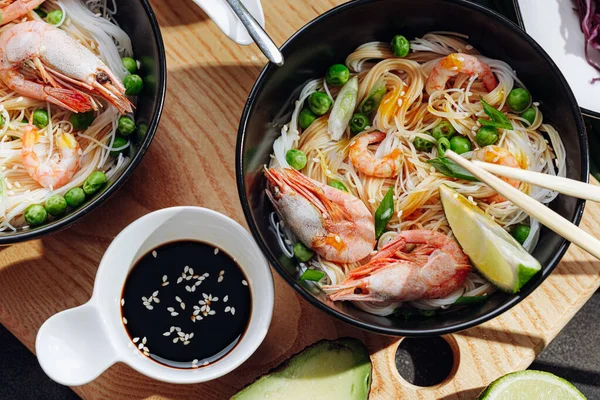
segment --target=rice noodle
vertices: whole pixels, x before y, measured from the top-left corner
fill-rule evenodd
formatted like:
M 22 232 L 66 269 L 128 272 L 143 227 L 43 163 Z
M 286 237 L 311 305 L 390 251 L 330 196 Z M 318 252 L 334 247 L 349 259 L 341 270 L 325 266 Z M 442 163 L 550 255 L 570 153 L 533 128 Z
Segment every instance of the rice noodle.
M 509 201 L 491 204 L 486 200 L 496 193 L 483 183 L 452 179 L 434 170 L 426 161 L 439 156 L 435 145 L 430 152 L 417 151 L 413 143 L 416 137 L 435 142 L 427 132 L 443 120 L 449 121 L 458 133 L 471 141 L 474 151 L 478 148 L 475 136 L 480 125 L 477 119 L 485 116 L 479 97 L 508 115 L 514 130 L 505 130 L 497 145 L 509 151 L 523 168 L 552 175 L 566 176 L 566 153 L 557 130 L 543 122 L 542 113 L 534 102 L 536 117 L 532 125 L 518 115 L 511 113 L 505 105 L 508 93 L 516 86 L 525 87 L 507 63 L 480 55 L 459 33 L 431 32 L 410 42 L 412 52 L 403 59 L 393 57 L 387 43 L 371 42 L 360 46 L 345 59 L 346 66 L 359 77 L 358 103 L 363 100 L 380 79 L 384 80 L 387 92 L 373 119 L 373 126 L 366 130 L 378 130 L 388 134 L 375 150 L 375 157 L 382 157 L 394 150 L 401 150 L 402 168 L 398 176 L 393 178 L 375 178 L 359 173 L 348 159 L 349 135 L 336 142 L 327 133 L 327 116 L 318 117 L 306 130 L 300 132 L 296 119 L 307 97 L 315 91 L 322 91 L 333 97 L 335 93 L 330 94 L 323 78 L 310 81 L 303 88 L 294 105 L 291 120 L 281 128 L 281 136 L 274 141 L 271 167 L 289 167 L 284 156 L 289 149 L 299 149 L 306 154 L 308 161 L 301 173 L 324 184 L 336 179 L 344 183 L 351 194 L 359 198 L 374 215 L 387 190 L 393 186 L 396 213 L 388 224 L 388 231 L 380 237 L 376 248 L 381 248 L 403 230 L 428 229 L 452 235 L 439 200 L 438 189 L 441 184 L 446 184 L 467 197 L 507 230 L 519 223 L 530 223 L 530 234 L 524 244 L 526 250 L 533 251 L 539 236 L 540 224 Z M 455 52 L 471 54 L 490 66 L 498 81 L 497 87 L 488 93 L 477 76 L 459 75 L 450 81 L 449 88 L 433 92 L 427 100 L 424 91 L 427 77 L 440 58 Z M 476 273 L 470 273 L 461 288 L 444 298 L 408 302 L 412 307 L 428 310 L 449 308 L 460 296 L 480 296 L 494 292 L 493 286 Z M 325 272 L 324 284 L 338 284 L 346 278 L 348 272 L 361 264 L 347 265 L 330 262 L 316 255 L 309 263 L 310 267 Z M 270 218 L 283 252 L 288 257 L 292 256 L 291 246 L 296 240 L 292 232 L 282 228 L 279 219 L 274 212 Z M 556 198 L 557 192 L 521 183 L 520 190 L 546 205 Z M 356 306 L 368 312 L 379 315 L 390 315 L 402 303 L 386 304 L 355 302 Z M 473 151 L 462 155 L 469 159 L 475 155 Z

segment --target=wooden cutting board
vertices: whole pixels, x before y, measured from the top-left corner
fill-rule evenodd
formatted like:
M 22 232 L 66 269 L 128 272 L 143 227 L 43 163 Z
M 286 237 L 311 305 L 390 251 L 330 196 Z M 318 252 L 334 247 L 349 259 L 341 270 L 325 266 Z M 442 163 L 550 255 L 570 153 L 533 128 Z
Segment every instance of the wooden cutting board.
M 238 123 L 247 94 L 266 60 L 255 46 L 241 47 L 228 40 L 190 0 L 151 0 L 165 38 L 169 71 L 166 105 L 159 131 L 143 162 L 121 190 L 102 207 L 67 231 L 39 240 L 0 249 L 0 321 L 32 351 L 37 330 L 45 320 L 56 312 L 83 304 L 91 295 L 97 265 L 112 239 L 128 224 L 147 213 L 160 208 L 181 205 L 199 205 L 222 212 L 243 223 L 244 219 L 237 195 L 234 173 L 234 150 Z M 600 263 L 573 245 L 560 265 L 542 286 L 517 307 L 480 327 L 446 337 L 455 350 L 455 369 L 446 381 L 430 389 L 411 386 L 398 375 L 393 362 L 398 339 L 366 333 L 343 323 L 317 310 L 302 299 L 275 273 L 275 308 L 270 332 L 257 352 L 237 370 L 218 380 L 204 384 L 175 386 L 151 380 L 123 365 L 114 366 L 95 381 L 73 389 L 85 399 L 224 399 L 306 346 L 324 338 L 332 339 L 342 336 L 352 336 L 362 339 L 370 349 L 374 366 L 371 399 L 471 399 L 489 382 L 506 373 L 526 368 L 572 317 L 600 285 Z M 263 0 L 269 32 L 279 45 L 305 23 L 341 2 L 337 0 Z M 588 204 L 582 226 L 586 231 L 600 233 L 600 205 Z

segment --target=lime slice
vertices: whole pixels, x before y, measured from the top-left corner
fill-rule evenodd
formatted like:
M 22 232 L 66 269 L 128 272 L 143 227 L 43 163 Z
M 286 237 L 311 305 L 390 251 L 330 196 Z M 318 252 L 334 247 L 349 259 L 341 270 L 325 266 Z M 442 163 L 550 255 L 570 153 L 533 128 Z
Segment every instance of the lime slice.
M 555 400 L 586 400 L 586 397 L 576 388 L 570 383 L 564 379 L 547 372 L 531 370 L 527 370 L 508 374 L 491 383 L 479 396 L 476 400 L 530 400 L 534 399 Z
M 540 263 L 523 248 L 510 234 L 494 221 L 477 206 L 446 185 L 440 185 L 440 194 L 446 217 L 456 239 L 479 272 L 497 287 L 508 293 L 517 293 L 541 268 Z

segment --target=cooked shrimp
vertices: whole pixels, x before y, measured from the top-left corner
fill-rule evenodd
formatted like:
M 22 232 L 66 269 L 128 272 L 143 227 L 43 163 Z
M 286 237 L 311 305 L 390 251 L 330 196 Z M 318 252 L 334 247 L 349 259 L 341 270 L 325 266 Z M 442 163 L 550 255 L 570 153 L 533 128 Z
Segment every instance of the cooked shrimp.
M 489 145 L 478 150 L 473 154 L 475 158 L 481 161 L 505 166 L 515 168 L 520 168 L 520 164 L 512 154 L 507 150 L 501 147 L 493 145 Z M 501 194 L 496 194 L 485 199 L 488 203 L 495 202 L 503 202 L 507 200 Z M 520 186 L 520 181 L 513 179 L 504 177 L 500 177 L 501 179 L 518 189 Z
M 443 58 L 436 64 L 428 78 L 426 85 L 426 92 L 431 95 L 433 92 L 444 89 L 447 82 L 450 78 L 461 73 L 467 74 L 471 76 L 477 74 L 478 78 L 483 81 L 485 88 L 490 92 L 496 88 L 498 82 L 491 69 L 487 64 L 481 61 L 474 56 L 461 53 L 453 53 Z
M 23 16 L 43 3 L 46 0 L 0 0 L 0 26 L 8 23 L 14 20 Z
M 369 151 L 368 146 L 374 143 L 378 143 L 385 139 L 386 133 L 376 131 L 375 132 L 365 133 L 355 138 L 352 142 L 349 149 L 349 158 L 356 169 L 366 175 L 383 178 L 396 177 L 399 173 L 402 165 L 401 158 L 401 150 L 395 149 L 385 156 L 381 158 L 377 158 Z
M 277 211 L 299 240 L 327 260 L 335 262 L 348 263 L 359 261 L 370 255 L 376 243 L 374 223 L 373 217 L 362 201 L 350 194 L 313 180 L 292 169 L 280 169 L 273 168 L 264 170 L 269 183 L 269 188 L 266 192 Z
M 131 112 L 133 107 L 125 95 L 125 90 L 121 82 L 99 58 L 65 32 L 42 21 L 31 21 L 14 25 L 0 35 L 0 79 L 11 89 L 24 96 L 50 102 L 73 112 L 83 112 L 99 108 L 92 95 L 99 96 L 113 105 L 122 113 Z M 28 68 L 33 68 L 44 83 L 28 80 L 19 70 L 28 60 Z
M 35 151 L 34 146 L 42 135 L 30 124 L 25 130 L 22 140 L 22 162 L 29 175 L 42 186 L 51 190 L 59 188 L 68 183 L 79 168 L 79 144 L 71 134 L 65 133 L 57 137 L 55 142 L 59 152 L 60 161 L 53 157 L 46 161 L 41 161 Z
M 440 233 L 428 230 L 412 230 L 402 232 L 391 242 L 378 252 L 367 264 L 350 272 L 348 277 L 341 285 L 331 285 L 322 287 L 333 301 L 347 300 L 352 301 L 391 302 L 441 298 L 447 296 L 461 287 L 471 268 L 468 258 L 455 241 Z M 408 253 L 406 245 L 418 245 Z

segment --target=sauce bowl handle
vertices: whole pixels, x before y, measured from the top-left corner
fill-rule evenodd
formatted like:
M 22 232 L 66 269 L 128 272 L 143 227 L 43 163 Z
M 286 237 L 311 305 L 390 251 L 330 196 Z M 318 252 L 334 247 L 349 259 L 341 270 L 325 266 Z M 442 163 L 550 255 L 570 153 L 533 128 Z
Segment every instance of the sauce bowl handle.
M 85 384 L 93 380 L 117 361 L 117 354 L 110 341 L 99 312 L 95 305 L 91 301 L 81 306 L 60 312 L 46 321 L 39 330 L 36 339 L 36 353 L 40 364 L 45 373 L 53 380 L 61 384 L 71 386 L 77 386 Z

